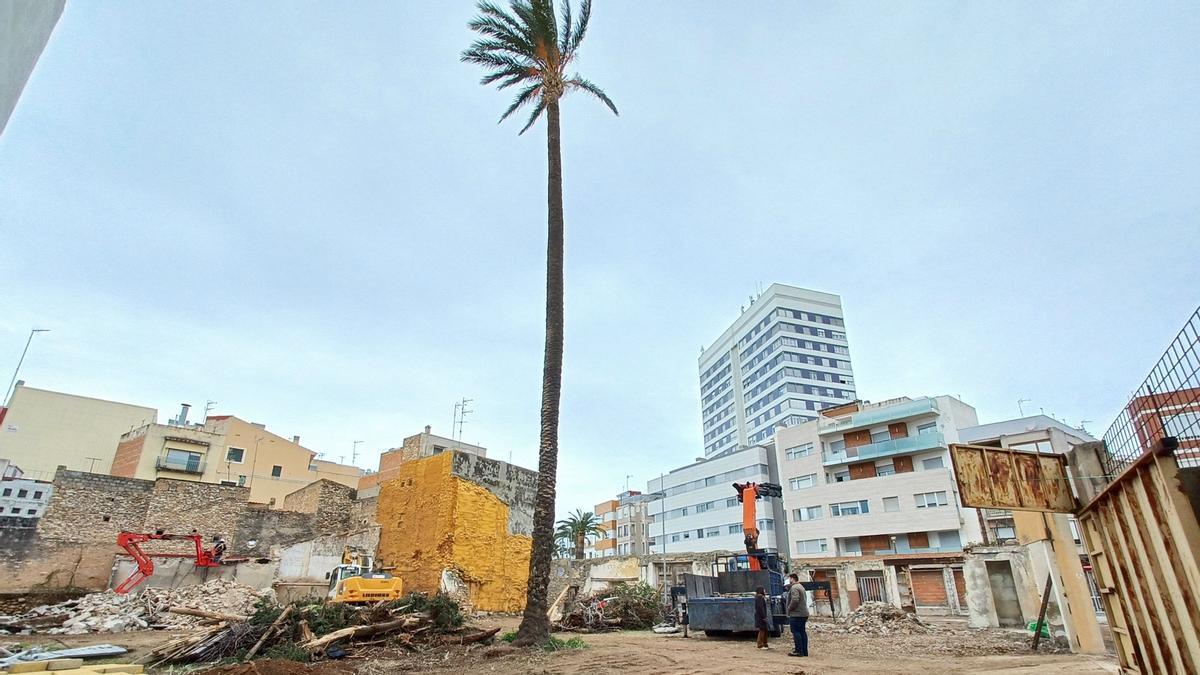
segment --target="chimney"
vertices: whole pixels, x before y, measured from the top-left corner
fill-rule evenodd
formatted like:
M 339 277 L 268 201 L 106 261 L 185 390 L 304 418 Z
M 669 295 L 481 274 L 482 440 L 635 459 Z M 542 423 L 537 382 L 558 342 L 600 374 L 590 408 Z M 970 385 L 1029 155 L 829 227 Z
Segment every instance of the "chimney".
M 190 407 L 190 404 L 182 403 L 181 405 L 181 409 L 177 418 L 176 422 L 178 426 L 186 426 L 187 422 L 187 419 Z
M 424 433 L 427 434 L 431 434 L 431 425 L 426 425 L 424 429 Z
M 300 443 L 300 436 L 298 435 L 294 435 L 292 441 L 295 444 L 299 445 Z

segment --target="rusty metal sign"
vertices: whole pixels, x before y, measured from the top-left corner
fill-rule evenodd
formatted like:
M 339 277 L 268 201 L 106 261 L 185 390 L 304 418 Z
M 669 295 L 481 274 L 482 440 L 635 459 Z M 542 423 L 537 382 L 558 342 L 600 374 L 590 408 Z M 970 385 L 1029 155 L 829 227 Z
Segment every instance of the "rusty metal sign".
M 992 508 L 1062 513 L 1074 513 L 1078 507 L 1068 481 L 1065 456 L 1061 455 L 1019 451 L 1004 448 L 951 444 L 950 451 L 962 505 L 975 508 Z

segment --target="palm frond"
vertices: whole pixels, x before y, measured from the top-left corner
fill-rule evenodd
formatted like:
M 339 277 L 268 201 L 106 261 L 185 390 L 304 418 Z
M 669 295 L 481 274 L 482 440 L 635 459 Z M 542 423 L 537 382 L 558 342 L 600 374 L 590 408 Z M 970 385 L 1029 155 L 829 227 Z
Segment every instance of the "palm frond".
M 534 96 L 540 92 L 542 86 L 540 81 L 519 92 L 510 106 L 501 116 L 498 123 L 502 122 L 511 115 L 532 100 Z M 567 524 L 562 520 L 560 524 Z
M 570 0 L 564 0 L 562 10 L 562 26 L 560 31 L 559 52 L 565 55 L 569 54 L 570 39 L 572 34 L 573 26 L 573 21 Z
M 544 99 L 539 99 L 537 106 L 531 114 L 527 122 L 519 132 L 519 135 L 523 135 L 536 121 L 545 109 L 545 103 Z
M 619 116 L 619 112 L 615 104 L 601 88 L 577 74 L 566 83 L 570 88 L 584 91 L 593 95 L 603 102 L 614 114 Z
M 504 45 L 506 49 L 516 53 L 531 56 L 533 52 L 532 43 L 528 35 L 521 31 L 514 31 L 506 24 L 490 17 L 478 17 L 468 24 L 471 29 Z
M 579 19 L 577 23 L 575 33 L 571 36 L 567 48 L 563 50 L 573 56 L 584 38 L 589 23 L 591 11 L 591 0 L 582 0 Z

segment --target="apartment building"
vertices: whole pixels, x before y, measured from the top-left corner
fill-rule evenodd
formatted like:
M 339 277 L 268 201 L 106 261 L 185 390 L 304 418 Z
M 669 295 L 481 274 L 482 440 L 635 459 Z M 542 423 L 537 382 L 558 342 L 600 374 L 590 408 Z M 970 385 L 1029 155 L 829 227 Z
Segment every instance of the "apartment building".
M 363 472 L 360 468 L 317 459 L 317 452 L 301 446 L 299 435 L 288 439 L 268 431 L 265 424 L 248 422 L 231 415 L 209 416 L 203 424 L 188 424 L 186 405 L 179 415 L 168 424 L 145 424 L 121 436 L 112 461 L 110 475 L 151 480 L 164 478 L 249 487 L 251 502 L 282 506 L 284 496 L 324 478 L 356 489 Z
M 39 518 L 44 512 L 53 493 L 54 487 L 53 482 L 37 480 L 25 477 L 22 470 L 7 459 L 0 459 L 0 517 Z
M 736 482 L 778 482 L 773 450 L 764 446 L 755 446 L 709 458 L 699 458 L 696 462 L 649 481 L 647 486 L 646 519 L 648 530 L 648 553 L 744 551 L 743 512 L 732 484 Z M 760 548 L 777 549 L 777 542 L 787 542 L 782 499 L 759 500 L 756 506 Z
M 65 0 L 9 0 L 0 4 L 0 46 L 4 54 L 4 59 L 0 61 L 0 133 L 2 133 L 65 7 Z
M 789 523 L 790 551 L 793 558 L 959 552 L 967 543 L 983 541 L 977 510 L 960 506 L 947 445 L 960 442 L 960 429 L 978 425 L 975 409 L 951 396 L 891 399 L 880 403 L 856 402 L 822 411 L 820 419 L 777 430 L 775 441 Z
M 840 296 L 774 283 L 742 309 L 741 315 L 713 344 L 702 351 L 698 361 L 705 457 L 711 457 L 739 448 L 768 443 L 779 426 L 792 426 L 817 418 L 818 411 L 856 399 Z
M 0 409 L 0 455 L 21 467 L 26 477 L 50 481 L 61 464 L 71 470 L 104 473 L 109 472 L 121 435 L 135 428 L 157 421 L 157 410 L 153 408 L 30 387 L 18 382 L 6 409 Z
M 620 504 L 618 499 L 610 499 L 595 505 L 593 513 L 599 523 L 599 528 L 604 531 L 604 535 L 590 539 L 583 552 L 586 558 L 603 557 L 610 557 L 616 555 L 617 547 L 617 539 L 616 534 L 618 509 Z

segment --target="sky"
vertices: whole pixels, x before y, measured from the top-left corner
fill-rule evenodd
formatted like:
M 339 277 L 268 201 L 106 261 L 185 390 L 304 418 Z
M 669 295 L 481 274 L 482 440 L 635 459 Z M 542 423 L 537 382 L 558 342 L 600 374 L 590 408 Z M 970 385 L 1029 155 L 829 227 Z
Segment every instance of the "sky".
M 1040 411 L 1102 433 L 1198 303 L 1200 257 L 1200 2 L 809 3 L 724 4 L 615 0 L 597 3 L 578 67 L 615 99 L 619 118 L 594 99 L 574 95 L 562 103 L 566 225 L 566 336 L 558 487 L 558 512 L 591 506 L 703 455 L 697 357 L 734 319 L 756 289 L 777 281 L 841 295 L 858 394 L 865 399 L 951 394 L 975 406 L 984 423 Z M 356 440 L 362 468 L 427 425 L 449 436 L 455 400 L 473 398 L 461 438 L 487 447 L 489 456 L 535 468 L 544 337 L 545 124 L 518 135 L 523 119 L 496 124 L 511 95 L 478 85 L 481 71 L 457 58 L 470 41 L 471 2 L 84 2 L 70 0 L 0 141 L 0 370 L 7 382 L 31 328 L 40 328 L 20 375 L 31 386 L 156 407 L 163 422 L 184 402 L 256 421 L 335 460 L 349 461 Z

